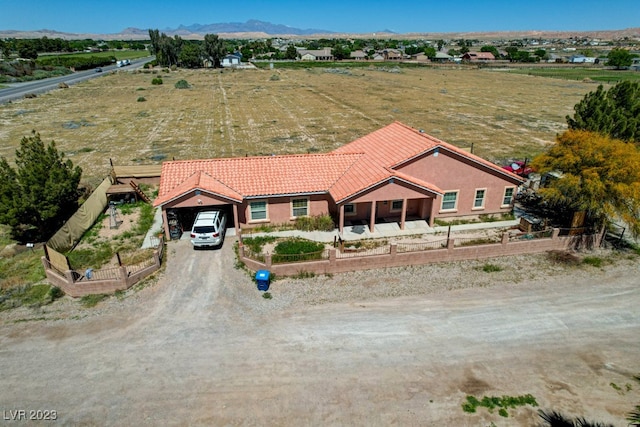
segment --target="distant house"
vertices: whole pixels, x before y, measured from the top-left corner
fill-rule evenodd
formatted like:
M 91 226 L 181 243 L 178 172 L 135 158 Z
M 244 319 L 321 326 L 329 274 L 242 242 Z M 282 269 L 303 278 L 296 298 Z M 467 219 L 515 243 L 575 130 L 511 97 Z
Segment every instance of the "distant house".
M 365 60 L 367 59 L 367 55 L 364 51 L 360 50 L 357 50 L 350 53 L 350 59 L 358 61 L 359 60 Z
M 631 63 L 630 69 L 634 71 L 640 71 L 640 58 L 633 58 L 632 61 L 632 65 Z
M 385 59 L 385 58 L 382 54 L 378 53 L 375 53 L 372 59 L 375 61 L 384 61 Z
M 433 227 L 435 219 L 474 217 L 481 215 L 500 215 L 511 211 L 518 186 L 523 182 L 522 178 L 480 157 L 398 122 L 394 122 L 329 153 L 171 161 L 163 162 L 158 196 L 153 205 L 161 208 L 166 236 L 170 238 L 167 217 L 178 218 L 183 229 L 190 229 L 197 212 L 207 209 L 221 209 L 228 213 L 228 224 L 237 230 L 269 224 L 285 224 L 304 216 L 331 215 L 342 234 L 345 224 L 362 224 L 373 232 L 377 223 L 397 222 L 402 230 L 407 220 L 424 220 Z
M 237 52 L 236 53 L 230 54 L 225 55 L 222 59 L 221 64 L 224 67 L 232 67 L 241 65 L 242 55 L 241 53 Z
M 583 55 L 574 55 L 569 58 L 569 62 L 572 63 L 595 63 L 597 58 L 593 57 L 587 57 Z
M 314 50 L 300 49 L 298 52 L 301 60 L 306 61 L 333 61 L 334 57 L 332 53 L 332 48 L 327 47 L 318 50 Z
M 417 54 L 413 55 L 412 54 L 411 59 L 419 62 L 425 62 L 429 61 L 429 59 L 427 55 L 423 53 L 419 53 Z
M 386 61 L 398 61 L 403 59 L 402 51 L 401 53 L 400 51 L 393 49 L 385 49 L 382 53 L 383 56 Z
M 495 60 L 495 56 L 490 52 L 471 52 L 471 51 L 464 54 L 463 53 L 462 59 L 466 61 L 474 62 L 493 61 Z
M 453 60 L 453 58 L 452 56 L 447 54 L 448 53 L 440 52 L 436 52 L 436 54 L 433 60 L 433 61 L 438 62 L 448 62 Z

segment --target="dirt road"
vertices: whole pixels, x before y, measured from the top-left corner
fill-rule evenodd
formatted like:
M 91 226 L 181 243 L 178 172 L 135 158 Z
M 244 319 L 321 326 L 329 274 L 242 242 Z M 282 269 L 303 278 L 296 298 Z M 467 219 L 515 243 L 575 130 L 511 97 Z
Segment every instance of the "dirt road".
M 625 427 L 624 415 L 640 402 L 640 385 L 631 378 L 640 373 L 640 294 L 637 264 L 625 263 L 583 273 L 561 274 L 552 279 L 430 293 L 418 296 L 313 305 L 298 304 L 286 288 L 289 282 L 280 280 L 272 285 L 273 300 L 263 299 L 244 271 L 233 269 L 234 259 L 230 241 L 219 251 L 193 251 L 185 241 L 169 243 L 167 270 L 158 282 L 121 301 L 114 299 L 94 309 L 79 310 L 79 318 L 12 323 L 3 317 L 0 329 L 0 409 L 5 412 L 19 410 L 57 410 L 57 425 L 381 425 L 496 426 L 537 425 L 537 408 L 525 407 L 509 411 L 509 419 L 481 408 L 473 415 L 461 410 L 466 395 L 533 395 L 541 407 Z M 423 269 L 425 285 L 434 279 Z M 322 282 L 309 278 L 308 287 Z

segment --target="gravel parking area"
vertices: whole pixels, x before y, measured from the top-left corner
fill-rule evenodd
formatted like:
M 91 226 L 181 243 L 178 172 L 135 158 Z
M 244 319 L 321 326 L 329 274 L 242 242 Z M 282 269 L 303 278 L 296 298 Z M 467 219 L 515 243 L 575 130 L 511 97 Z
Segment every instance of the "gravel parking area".
M 466 396 L 533 394 L 540 407 L 625 427 L 624 415 L 640 402 L 640 384 L 632 380 L 639 372 L 640 290 L 636 282 L 640 269 L 637 259 L 603 252 L 589 254 L 609 261 L 601 269 L 585 264 L 571 266 L 550 262 L 544 254 L 313 277 L 278 279 L 271 286 L 272 299 L 264 299 L 245 271 L 236 268 L 231 238 L 219 251 L 192 251 L 188 241 L 169 242 L 167 268 L 143 288 L 119 298 L 113 297 L 88 310 L 68 298 L 39 310 L 23 309 L 0 313 L 0 355 L 3 386 L 0 390 L 2 410 L 55 410 L 61 424 L 148 425 L 450 425 L 488 426 L 537 425 L 537 408 L 527 407 L 509 410 L 509 419 L 481 408 L 474 415 L 461 411 Z M 484 272 L 486 264 L 498 266 L 502 271 Z

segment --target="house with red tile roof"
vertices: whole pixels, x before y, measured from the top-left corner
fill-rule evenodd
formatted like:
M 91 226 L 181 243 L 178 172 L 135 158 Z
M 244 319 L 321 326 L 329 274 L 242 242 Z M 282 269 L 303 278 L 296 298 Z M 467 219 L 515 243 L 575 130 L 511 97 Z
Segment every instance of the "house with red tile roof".
M 493 215 L 511 212 L 517 187 L 524 179 L 480 157 L 398 122 L 395 122 L 328 153 L 168 161 L 163 163 L 158 197 L 153 205 L 162 208 L 164 224 L 168 224 L 166 215 L 179 218 L 184 230 L 190 229 L 197 212 L 209 209 L 224 209 L 231 220 L 227 222 L 238 230 L 266 224 L 281 224 L 295 221 L 299 216 L 332 215 L 341 234 L 346 224 L 365 224 L 374 232 L 376 223 L 395 221 L 404 229 L 405 221 L 423 219 L 433 226 L 435 218 L 472 217 L 482 214 Z
M 494 55 L 490 52 L 475 52 L 471 51 L 466 53 L 462 56 L 463 61 L 464 60 L 473 62 L 484 61 L 492 61 L 496 59 Z

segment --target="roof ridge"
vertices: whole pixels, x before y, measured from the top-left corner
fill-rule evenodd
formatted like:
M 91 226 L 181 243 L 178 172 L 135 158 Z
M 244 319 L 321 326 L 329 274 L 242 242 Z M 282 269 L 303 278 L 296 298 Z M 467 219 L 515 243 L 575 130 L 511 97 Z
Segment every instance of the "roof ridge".
M 213 180 L 219 183 L 223 186 L 234 192 L 242 197 L 246 196 L 238 190 L 221 180 L 220 179 L 213 176 L 206 171 L 199 171 L 200 174 L 203 174 L 207 176 Z M 200 182 L 201 181 L 197 182 L 200 183 Z
M 208 163 L 228 161 L 243 161 L 261 159 L 295 158 L 298 157 L 315 157 L 336 156 L 347 156 L 355 154 L 365 154 L 361 152 L 347 153 L 336 153 L 332 151 L 331 152 L 317 153 L 298 153 L 290 154 L 268 155 L 237 157 L 222 157 L 206 159 L 194 159 L 172 160 L 167 161 L 163 163 Z

